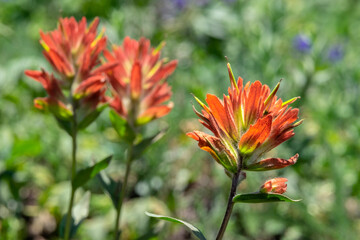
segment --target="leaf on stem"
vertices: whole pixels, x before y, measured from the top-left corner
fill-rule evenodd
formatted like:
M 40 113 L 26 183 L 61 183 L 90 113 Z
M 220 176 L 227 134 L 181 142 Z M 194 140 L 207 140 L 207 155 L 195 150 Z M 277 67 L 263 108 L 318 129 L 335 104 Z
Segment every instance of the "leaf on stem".
M 104 159 L 98 162 L 92 166 L 81 170 L 77 173 L 72 182 L 72 185 L 74 189 L 76 189 L 86 184 L 87 180 L 88 181 L 97 175 L 100 171 L 104 169 L 108 166 L 112 156 L 109 156 Z
M 128 143 L 132 143 L 135 139 L 136 138 L 136 134 L 132 128 L 125 119 L 118 115 L 115 111 L 111 110 L 110 113 L 110 121 L 111 121 L 114 128 L 117 132 L 121 140 L 122 140 Z
M 109 104 L 104 104 L 98 107 L 93 111 L 91 111 L 91 113 L 82 118 L 80 122 L 79 123 L 78 128 L 79 130 L 84 129 L 92 123 L 101 113 L 108 105 Z
M 100 172 L 101 173 L 97 174 L 97 178 L 100 182 L 102 188 L 106 194 L 110 197 L 115 208 L 117 208 L 120 195 L 120 192 L 122 187 L 122 183 L 119 181 L 115 181 L 110 177 L 105 174 L 106 173 Z
M 240 194 L 236 195 L 233 199 L 233 202 L 238 203 L 257 203 L 276 202 L 297 202 L 301 200 L 294 200 L 286 196 L 281 194 L 271 193 L 262 193 L 258 192 L 256 193 Z
M 166 216 L 154 214 L 147 212 L 144 213 L 150 217 L 156 218 L 164 220 L 171 222 L 180 223 L 184 225 L 189 228 L 196 237 L 201 240 L 206 240 L 205 236 L 204 236 L 200 230 L 191 224 L 181 220 L 174 218 Z
M 156 134 L 150 137 L 144 139 L 137 144 L 135 145 L 134 150 L 134 158 L 136 158 L 140 157 L 147 148 L 148 147 L 153 144 L 159 140 L 165 135 L 166 129 L 164 130 L 162 130 Z

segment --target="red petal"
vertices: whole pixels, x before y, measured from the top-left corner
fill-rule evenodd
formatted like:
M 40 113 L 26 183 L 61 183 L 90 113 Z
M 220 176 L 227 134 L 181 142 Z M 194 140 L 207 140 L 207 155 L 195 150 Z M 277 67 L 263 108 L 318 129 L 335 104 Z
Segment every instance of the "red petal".
M 207 102 L 213 116 L 218 124 L 222 129 L 228 136 L 233 136 L 237 135 L 233 120 L 229 114 L 225 109 L 223 105 L 220 101 L 216 96 L 211 94 L 207 94 L 206 102 Z
M 139 98 L 140 94 L 141 94 L 142 84 L 142 80 L 141 67 L 139 62 L 135 62 L 132 68 L 131 73 L 130 83 L 131 95 L 132 98 L 135 99 Z
M 264 171 L 278 169 L 286 167 L 292 165 L 296 163 L 299 156 L 300 155 L 296 154 L 288 160 L 279 158 L 271 158 L 265 159 L 260 161 L 246 166 L 245 169 L 251 171 Z
M 239 148 L 242 153 L 247 154 L 251 153 L 252 152 L 264 142 L 268 137 L 270 133 L 272 124 L 272 117 L 273 116 L 269 115 L 261 119 L 258 119 L 256 123 L 253 125 L 251 125 L 247 132 L 242 136 L 239 144 Z

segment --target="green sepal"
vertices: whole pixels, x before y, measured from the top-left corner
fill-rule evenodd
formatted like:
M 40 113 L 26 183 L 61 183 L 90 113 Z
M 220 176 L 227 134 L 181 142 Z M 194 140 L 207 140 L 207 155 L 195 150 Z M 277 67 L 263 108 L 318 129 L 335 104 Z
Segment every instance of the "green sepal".
M 202 233 L 199 229 L 191 224 L 181 220 L 174 218 L 166 216 L 154 214 L 147 212 L 144 213 L 150 217 L 157 218 L 163 220 L 170 221 L 168 222 L 180 223 L 184 225 L 189 228 L 196 237 L 201 240 L 206 240 L 205 236 Z
M 97 118 L 101 113 L 108 105 L 109 104 L 102 104 L 102 105 L 98 107 L 90 113 L 81 119 L 81 120 L 78 125 L 78 128 L 79 130 L 84 129 L 92 123 L 93 121 L 97 119 Z
M 72 182 L 72 186 L 75 190 L 76 189 L 86 184 L 87 182 L 88 181 L 94 177 L 102 170 L 106 168 L 109 164 L 112 157 L 113 156 L 109 156 L 104 159 L 98 162 L 92 166 L 81 170 L 77 173 Z
M 275 193 L 265 193 L 255 192 L 257 193 L 240 194 L 236 195 L 233 199 L 234 204 L 235 203 L 258 203 L 277 202 L 297 202 L 302 200 L 294 200 L 284 195 Z
M 128 143 L 132 143 L 135 139 L 136 138 L 136 134 L 133 129 L 128 123 L 125 119 L 120 116 L 113 110 L 111 110 L 110 113 L 110 121 L 111 121 L 114 128 L 118 134 L 121 140 L 122 140 Z

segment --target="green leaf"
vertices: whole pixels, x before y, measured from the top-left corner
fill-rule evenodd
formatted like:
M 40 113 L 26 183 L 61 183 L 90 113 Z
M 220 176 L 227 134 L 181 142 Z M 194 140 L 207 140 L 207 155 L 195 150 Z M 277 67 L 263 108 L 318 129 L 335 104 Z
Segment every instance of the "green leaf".
M 101 113 L 108 105 L 109 104 L 103 104 L 82 119 L 79 124 L 78 127 L 79 130 L 84 129 L 92 123 Z
M 59 118 L 55 117 L 59 126 L 71 136 L 72 136 L 72 130 L 71 121 L 63 120 Z
M 125 119 L 120 116 L 113 110 L 111 110 L 110 113 L 110 121 L 111 121 L 114 128 L 117 132 L 121 140 L 122 140 L 128 143 L 132 143 L 136 137 L 136 134 L 132 128 Z
M 166 131 L 167 130 L 163 130 L 150 137 L 146 138 L 141 141 L 136 145 L 135 144 L 134 151 L 134 158 L 136 158 L 140 157 L 147 148 L 148 147 L 156 142 L 161 139 L 164 135 Z
M 184 225 L 189 228 L 198 239 L 202 240 L 206 240 L 205 236 L 204 236 L 200 230 L 191 224 L 181 220 L 174 218 L 166 216 L 158 215 L 147 212 L 144 213 L 150 217 L 156 218 L 164 220 L 171 222 L 180 223 Z
M 88 181 L 97 175 L 100 171 L 104 169 L 108 166 L 112 156 L 110 156 L 106 158 L 97 163 L 90 167 L 88 167 L 79 171 L 76 175 L 72 182 L 72 185 L 74 189 L 76 189 L 84 185 Z
M 233 202 L 238 203 L 236 202 L 247 203 L 257 203 L 276 202 L 297 202 L 301 200 L 294 200 L 286 196 L 281 194 L 271 193 L 258 193 L 260 192 L 256 193 L 240 194 L 236 195 L 233 199 Z
M 119 181 L 115 181 L 110 177 L 105 174 L 106 173 L 100 172 L 101 173 L 97 174 L 97 179 L 100 181 L 101 185 L 101 186 L 105 192 L 110 197 L 115 208 L 119 207 L 118 206 L 118 202 L 120 197 L 120 192 L 122 185 L 123 184 Z

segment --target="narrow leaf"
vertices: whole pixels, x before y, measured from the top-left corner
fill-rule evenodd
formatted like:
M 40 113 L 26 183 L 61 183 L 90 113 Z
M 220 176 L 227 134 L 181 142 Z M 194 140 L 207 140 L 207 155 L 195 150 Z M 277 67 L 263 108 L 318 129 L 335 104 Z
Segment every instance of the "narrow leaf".
M 156 218 L 164 220 L 171 222 L 180 223 L 184 225 L 189 228 L 196 237 L 201 240 L 206 240 L 205 236 L 204 236 L 200 230 L 191 224 L 181 220 L 174 218 L 166 216 L 158 215 L 147 212 L 144 213 L 150 217 Z
M 135 158 L 140 157 L 147 148 L 148 147 L 156 142 L 161 139 L 164 135 L 166 131 L 167 130 L 163 130 L 150 137 L 144 139 L 137 144 L 134 149 L 134 156 Z
M 106 173 L 100 172 L 101 173 L 97 174 L 97 177 L 101 184 L 101 186 L 106 194 L 110 197 L 115 208 L 117 208 L 121 190 L 122 184 L 120 181 L 115 181 L 110 177 L 105 174 Z
M 93 178 L 93 177 L 108 166 L 112 156 L 110 156 L 98 162 L 92 166 L 81 170 L 78 172 L 72 182 L 72 185 L 74 189 L 76 189 L 86 184 L 86 182 Z
M 294 200 L 286 196 L 281 194 L 271 193 L 262 193 L 256 192 L 258 193 L 239 194 L 237 195 L 233 198 L 233 202 L 238 203 L 236 202 L 247 203 L 257 203 L 276 202 L 297 202 L 301 200 Z
M 108 105 L 106 104 L 104 104 L 102 105 L 93 111 L 82 119 L 81 120 L 78 126 L 78 129 L 84 129 L 92 123 L 101 113 Z

